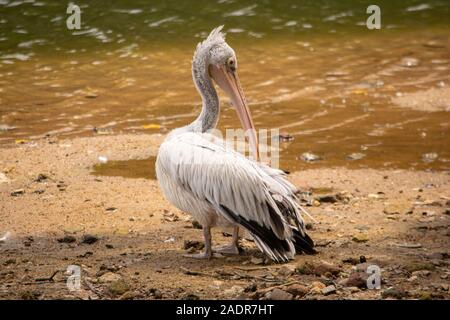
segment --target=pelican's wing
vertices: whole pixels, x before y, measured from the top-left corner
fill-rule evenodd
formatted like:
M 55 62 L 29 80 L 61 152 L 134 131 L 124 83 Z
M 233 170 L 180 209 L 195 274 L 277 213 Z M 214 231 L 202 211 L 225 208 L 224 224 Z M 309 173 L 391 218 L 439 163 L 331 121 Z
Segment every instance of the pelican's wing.
M 184 133 L 172 137 L 161 145 L 158 157 L 162 157 L 157 162 L 164 164 L 165 173 L 171 177 L 174 181 L 200 200 L 206 200 L 216 209 L 217 213 L 223 215 L 226 219 L 243 227 L 251 233 L 260 249 L 276 261 L 285 261 L 293 257 L 296 251 L 313 252 L 313 243 L 304 231 L 304 224 L 300 214 L 300 209 L 295 200 L 295 194 L 296 188 L 284 178 L 284 172 L 257 163 L 246 158 L 225 145 L 224 141 L 209 134 L 189 133 Z

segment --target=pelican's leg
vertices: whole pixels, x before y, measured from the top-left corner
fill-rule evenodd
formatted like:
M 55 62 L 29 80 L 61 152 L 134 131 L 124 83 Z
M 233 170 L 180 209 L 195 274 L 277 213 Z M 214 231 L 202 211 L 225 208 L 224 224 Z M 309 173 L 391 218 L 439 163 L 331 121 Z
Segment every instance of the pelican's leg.
M 231 244 L 223 246 L 212 248 L 213 252 L 228 254 L 238 255 L 239 253 L 238 245 L 239 237 L 239 228 L 240 227 L 237 226 L 233 227 L 232 237 L 232 240 Z
M 211 240 L 211 236 L 210 227 L 203 227 L 203 231 L 205 242 L 205 250 L 203 253 L 193 254 L 184 254 L 183 256 L 191 258 L 200 259 L 210 259 L 212 256 Z

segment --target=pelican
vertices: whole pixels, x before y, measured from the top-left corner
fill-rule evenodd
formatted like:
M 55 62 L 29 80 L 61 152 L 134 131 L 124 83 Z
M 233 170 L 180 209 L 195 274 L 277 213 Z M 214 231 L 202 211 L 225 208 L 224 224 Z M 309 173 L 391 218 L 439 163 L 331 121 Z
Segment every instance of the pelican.
M 300 207 L 296 200 L 296 187 L 287 181 L 283 172 L 258 161 L 259 149 L 253 122 L 237 74 L 237 59 L 234 51 L 225 41 L 221 26 L 212 31 L 204 41 L 198 44 L 192 62 L 192 74 L 195 85 L 202 99 L 202 108 L 199 116 L 189 125 L 172 130 L 159 148 L 156 164 L 156 175 L 163 193 L 168 200 L 179 209 L 189 214 L 202 225 L 205 247 L 204 252 L 187 256 L 202 259 L 210 259 L 215 252 L 227 254 L 238 254 L 239 228 L 243 228 L 252 236 L 257 247 L 275 262 L 286 262 L 294 257 L 296 253 L 315 253 L 313 241 L 306 233 Z M 211 133 L 216 126 L 219 118 L 219 100 L 214 84 L 215 82 L 230 98 L 248 138 L 254 157 L 250 159 L 228 147 L 224 140 Z M 212 248 L 211 227 L 232 228 L 232 241 L 230 245 Z

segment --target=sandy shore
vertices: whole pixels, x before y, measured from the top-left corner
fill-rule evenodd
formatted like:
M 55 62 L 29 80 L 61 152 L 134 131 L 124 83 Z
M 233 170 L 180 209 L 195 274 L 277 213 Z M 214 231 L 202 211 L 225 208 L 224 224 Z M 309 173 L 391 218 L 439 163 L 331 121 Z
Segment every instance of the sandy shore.
M 289 179 L 304 191 L 312 191 L 311 195 L 304 194 L 305 206 L 317 221 L 308 220 L 309 231 L 317 246 L 318 254 L 311 256 L 299 256 L 289 264 L 279 265 L 265 261 L 252 242 L 244 239 L 241 243 L 244 250 L 240 256 L 221 257 L 208 261 L 198 261 L 183 257 L 185 240 L 195 241 L 188 245 L 201 246 L 202 235 L 187 215 L 174 208 L 163 197 L 155 180 L 100 176 L 91 175 L 92 167 L 102 155 L 111 160 L 144 159 L 155 154 L 162 137 L 156 135 L 119 135 L 63 140 L 49 139 L 16 146 L 5 146 L 0 149 L 0 238 L 7 236 L 0 243 L 0 298 L 46 299 L 59 298 L 103 299 L 167 299 L 243 298 L 258 299 L 334 299 L 349 298 L 378 299 L 400 298 L 419 299 L 449 299 L 450 180 L 448 172 L 397 171 L 364 169 L 351 171 L 344 168 L 307 170 L 290 174 Z M 81 290 L 69 291 L 66 284 L 68 265 L 81 266 Z M 371 290 L 366 287 L 367 268 L 371 264 L 381 268 L 381 290 Z M 219 230 L 214 230 L 213 241 L 223 244 L 230 240 Z

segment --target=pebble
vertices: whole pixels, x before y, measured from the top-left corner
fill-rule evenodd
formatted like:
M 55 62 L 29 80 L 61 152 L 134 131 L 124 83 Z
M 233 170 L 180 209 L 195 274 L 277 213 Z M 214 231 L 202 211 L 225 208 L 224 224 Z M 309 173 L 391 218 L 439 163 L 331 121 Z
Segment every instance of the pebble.
M 116 296 L 120 296 L 126 293 L 130 288 L 128 284 L 122 279 L 119 279 L 119 280 L 111 282 L 109 286 L 108 287 L 109 292 L 113 295 Z
M 232 287 L 223 291 L 223 294 L 226 296 L 230 297 L 234 297 L 244 292 L 246 290 L 243 287 L 239 286 L 235 285 L 237 286 L 232 286 Z
M 396 201 L 398 202 L 393 202 L 387 203 L 383 211 L 385 214 L 390 215 L 403 214 L 407 214 L 412 213 L 413 209 L 410 203 L 406 201 Z
M 342 281 L 342 285 L 349 287 L 366 288 L 367 288 L 367 280 L 369 275 L 365 272 L 353 272 L 347 280 Z
M 299 284 L 293 284 L 286 288 L 286 291 L 295 296 L 299 296 L 301 297 L 305 295 L 309 292 L 309 290 L 306 286 Z
M 330 285 L 326 287 L 321 290 L 321 291 L 323 295 L 327 295 L 331 294 L 336 293 L 336 287 L 334 285 Z
M 61 238 L 59 238 L 56 240 L 60 243 L 73 243 L 77 240 L 76 239 L 75 237 L 70 235 L 67 235 Z
M 187 293 L 189 294 L 185 294 L 182 298 L 184 300 L 199 300 L 200 298 L 199 296 L 191 293 Z
M 86 234 L 85 236 L 84 234 L 81 240 L 81 243 L 86 244 L 93 244 L 99 240 L 98 237 L 94 236 L 95 235 Z
M 352 241 L 359 243 L 364 243 L 368 241 L 369 240 L 367 236 L 362 234 L 354 236 L 353 235 Z
M 153 288 L 152 288 L 148 290 L 148 295 L 154 298 L 155 299 L 162 299 L 163 297 L 162 293 L 159 289 Z
M 264 260 L 263 258 L 253 257 L 252 257 L 250 261 L 252 264 L 259 265 L 264 264 Z
M 319 156 L 313 153 L 309 152 L 304 152 L 300 157 L 300 159 L 306 162 L 312 162 L 321 160 L 323 159 Z
M 23 189 L 19 189 L 12 191 L 10 195 L 16 197 L 24 194 L 25 192 L 25 190 Z
M 4 173 L 0 172 L 0 184 L 3 183 L 9 183 L 10 181 L 9 179 Z
M 293 298 L 294 296 L 290 293 L 280 289 L 276 288 L 266 294 L 266 298 L 269 300 L 293 300 Z
M 388 288 L 381 293 L 382 298 L 390 298 L 401 299 L 407 296 L 407 294 L 405 291 L 398 289 L 392 288 Z
M 284 265 L 278 270 L 278 274 L 284 276 L 290 276 L 295 273 L 295 267 L 293 266 L 288 265 Z
M 120 275 L 112 272 L 107 272 L 98 278 L 100 279 L 98 279 L 100 283 L 109 283 L 121 280 L 122 278 Z
M 48 178 L 48 176 L 44 174 L 40 173 L 34 181 L 37 182 L 42 182 L 47 180 Z
M 329 263 L 325 262 L 317 263 L 309 262 L 305 262 L 305 263 L 301 265 L 296 268 L 297 273 L 309 275 L 312 274 L 318 276 L 326 275 L 331 276 L 335 276 L 339 275 L 340 271 L 341 270 L 337 267 Z

